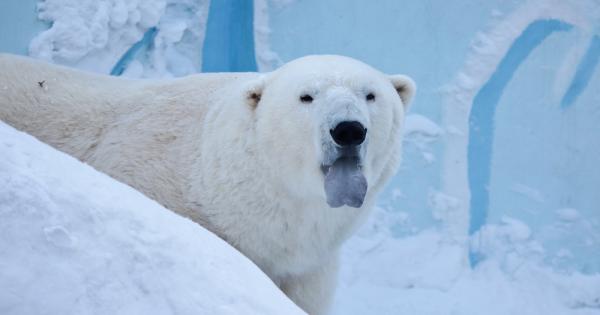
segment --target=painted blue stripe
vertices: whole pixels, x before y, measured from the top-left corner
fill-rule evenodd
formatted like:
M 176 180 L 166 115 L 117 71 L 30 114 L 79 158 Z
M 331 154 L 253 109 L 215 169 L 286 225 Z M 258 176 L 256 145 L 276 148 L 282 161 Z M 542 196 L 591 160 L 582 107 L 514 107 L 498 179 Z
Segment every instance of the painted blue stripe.
M 255 56 L 254 40 L 253 13 L 253 0 L 215 0 L 210 3 L 209 14 L 207 24 L 206 36 L 204 42 L 202 68 L 202 72 L 228 72 L 257 71 L 257 66 Z
M 592 39 L 588 48 L 577 69 L 572 82 L 564 96 L 561 102 L 561 108 L 566 108 L 572 105 L 580 94 L 584 91 L 589 82 L 600 59 L 600 37 L 596 34 Z
M 146 31 L 142 39 L 134 44 L 131 48 L 128 49 L 115 65 L 109 74 L 115 76 L 120 76 L 126 70 L 128 66 L 136 57 L 140 51 L 150 49 L 152 46 L 158 30 L 155 26 Z
M 494 135 L 494 116 L 500 99 L 506 86 L 520 65 L 536 47 L 540 45 L 551 33 L 558 31 L 568 31 L 573 26 L 558 20 L 538 20 L 531 23 L 513 43 L 490 78 L 479 91 L 473 100 L 469 120 L 469 141 L 467 154 L 469 187 L 471 196 L 470 201 L 470 214 L 469 235 L 474 235 L 486 222 L 489 204 L 489 191 L 492 151 Z M 471 248 L 469 258 L 471 266 L 475 266 L 483 257 Z

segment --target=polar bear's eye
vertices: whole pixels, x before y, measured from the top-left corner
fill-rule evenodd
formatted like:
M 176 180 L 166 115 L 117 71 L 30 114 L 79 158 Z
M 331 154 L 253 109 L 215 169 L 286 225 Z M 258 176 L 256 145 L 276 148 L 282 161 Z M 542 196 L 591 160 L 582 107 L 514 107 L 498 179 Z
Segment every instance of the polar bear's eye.
M 374 101 L 375 99 L 375 95 L 372 93 L 368 93 L 366 96 L 366 100 L 369 101 Z
M 303 103 L 311 103 L 313 101 L 313 97 L 312 96 L 307 94 L 302 94 L 304 95 L 300 96 L 300 101 Z

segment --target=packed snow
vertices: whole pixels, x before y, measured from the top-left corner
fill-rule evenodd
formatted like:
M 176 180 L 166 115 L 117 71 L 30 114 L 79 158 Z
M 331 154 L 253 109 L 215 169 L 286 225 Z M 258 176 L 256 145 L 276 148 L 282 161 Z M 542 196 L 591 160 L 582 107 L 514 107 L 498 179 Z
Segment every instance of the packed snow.
M 193 222 L 173 213 L 129 187 L 7 125 L 0 123 L 0 307 L 1 314 L 304 314 L 253 263 L 222 240 Z

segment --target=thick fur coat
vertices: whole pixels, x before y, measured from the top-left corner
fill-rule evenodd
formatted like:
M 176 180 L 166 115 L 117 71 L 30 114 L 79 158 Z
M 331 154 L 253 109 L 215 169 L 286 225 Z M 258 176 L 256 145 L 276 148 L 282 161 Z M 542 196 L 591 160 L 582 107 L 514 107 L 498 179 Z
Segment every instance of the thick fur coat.
M 140 191 L 173 211 L 190 218 L 220 236 L 256 263 L 289 297 L 310 314 L 326 313 L 334 292 L 339 248 L 368 213 L 382 187 L 395 172 L 400 161 L 401 133 L 405 110 L 415 91 L 414 82 L 402 75 L 388 76 L 356 60 L 339 56 L 309 56 L 290 62 L 274 72 L 265 74 L 245 73 L 201 74 L 171 80 L 134 80 L 91 74 L 11 55 L 0 55 L 0 119 L 81 160 Z M 360 206 L 331 206 L 328 200 L 336 195 L 323 189 L 330 168 L 336 170 L 337 162 L 344 153 L 332 138 L 334 128 L 342 121 L 358 121 L 364 128 L 364 142 L 356 146 L 350 176 L 359 177 L 368 185 L 364 197 L 357 193 Z

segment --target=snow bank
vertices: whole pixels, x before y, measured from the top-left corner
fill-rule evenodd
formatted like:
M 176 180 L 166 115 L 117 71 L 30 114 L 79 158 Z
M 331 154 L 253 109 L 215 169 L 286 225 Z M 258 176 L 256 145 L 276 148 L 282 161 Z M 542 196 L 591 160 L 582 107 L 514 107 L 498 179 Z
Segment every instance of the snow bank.
M 0 314 L 298 314 L 302 313 L 256 266 L 222 240 L 190 221 L 178 216 L 145 197 L 140 193 L 0 122 Z
M 466 253 L 467 249 L 462 242 L 449 239 L 443 230 L 430 229 L 402 238 L 397 238 L 390 227 L 405 222 L 403 213 L 378 208 L 368 224 L 361 229 L 358 234 L 347 243 L 342 252 L 342 266 L 336 300 L 333 314 L 405 314 L 434 315 L 447 314 L 476 315 L 480 314 L 495 315 L 517 314 L 524 315 L 584 315 L 600 314 L 600 275 L 588 275 L 556 271 L 542 263 L 541 245 L 533 239 L 529 228 L 522 222 L 507 217 L 498 225 L 487 224 L 477 238 L 478 242 L 476 247 L 487 254 L 488 259 L 472 270 L 469 266 Z M 567 215 L 572 217 L 572 211 L 566 210 Z

